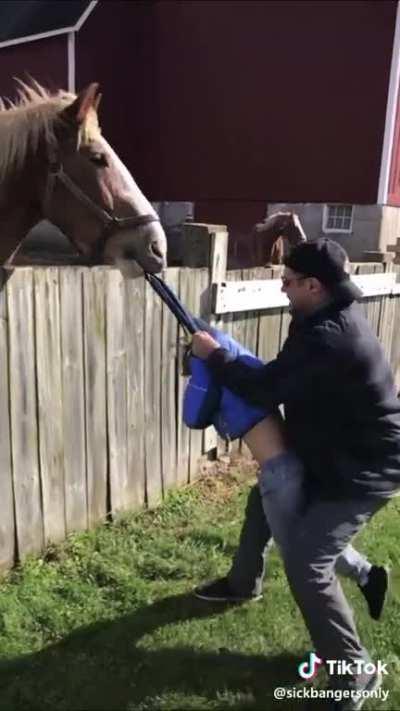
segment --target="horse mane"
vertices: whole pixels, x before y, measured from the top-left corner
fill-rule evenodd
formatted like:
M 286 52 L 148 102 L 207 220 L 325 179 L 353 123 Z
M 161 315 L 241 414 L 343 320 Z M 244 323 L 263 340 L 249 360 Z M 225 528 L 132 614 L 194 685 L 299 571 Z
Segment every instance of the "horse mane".
M 60 118 L 60 113 L 77 98 L 75 94 L 62 90 L 52 94 L 34 80 L 29 85 L 17 79 L 19 85 L 17 101 L 13 101 L 0 99 L 0 181 L 4 180 L 11 171 L 21 169 L 24 165 L 28 154 L 36 153 L 43 140 L 47 146 L 57 146 L 57 139 L 55 133 L 55 127 Z M 87 119 L 80 128 L 78 138 L 79 144 L 86 144 L 98 137 L 100 133 L 97 114 L 94 110 L 90 110 Z

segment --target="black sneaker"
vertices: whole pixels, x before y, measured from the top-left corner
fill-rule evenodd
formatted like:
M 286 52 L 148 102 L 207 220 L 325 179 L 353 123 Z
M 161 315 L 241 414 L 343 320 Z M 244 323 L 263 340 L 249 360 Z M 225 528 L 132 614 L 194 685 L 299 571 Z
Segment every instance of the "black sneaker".
M 380 617 L 385 603 L 388 590 L 389 577 L 386 567 L 373 565 L 369 573 L 367 582 L 364 586 L 358 585 L 367 602 L 370 615 L 373 619 L 378 620 Z
M 222 578 L 206 585 L 199 587 L 194 590 L 194 595 L 200 599 L 212 602 L 228 602 L 237 603 L 251 601 L 256 601 L 262 599 L 262 594 L 256 595 L 241 596 L 233 592 L 230 588 L 229 583 L 227 578 Z

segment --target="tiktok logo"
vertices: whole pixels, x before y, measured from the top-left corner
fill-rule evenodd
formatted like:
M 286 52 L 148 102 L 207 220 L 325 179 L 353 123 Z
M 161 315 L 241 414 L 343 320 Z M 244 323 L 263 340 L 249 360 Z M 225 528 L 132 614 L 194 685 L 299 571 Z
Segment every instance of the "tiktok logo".
M 298 667 L 298 673 L 303 679 L 310 680 L 316 675 L 319 667 L 323 662 L 313 651 L 309 655 L 309 660 L 304 662 L 300 663 Z

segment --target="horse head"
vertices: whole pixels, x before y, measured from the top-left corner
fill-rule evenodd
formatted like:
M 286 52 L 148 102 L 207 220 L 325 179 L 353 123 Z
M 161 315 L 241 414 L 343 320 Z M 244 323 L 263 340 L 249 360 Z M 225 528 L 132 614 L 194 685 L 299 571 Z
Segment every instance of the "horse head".
M 160 272 L 166 265 L 166 238 L 156 213 L 135 182 L 128 170 L 101 134 L 97 117 L 97 111 L 100 98 L 97 84 L 91 84 L 58 114 L 55 131 L 57 145 L 51 156 L 45 198 L 46 216 L 64 232 L 84 255 L 91 259 L 118 265 L 123 269 L 136 261 L 145 271 Z
M 292 212 L 287 212 L 279 211 L 269 216 L 262 222 L 255 225 L 253 229 L 253 233 L 256 239 L 256 249 L 258 260 L 265 264 L 281 264 L 284 256 L 284 250 L 282 238 L 286 238 L 291 248 L 292 247 L 307 240 L 306 235 L 302 227 L 298 215 Z
M 160 272 L 166 265 L 166 238 L 156 212 L 139 188 L 128 170 L 102 135 L 97 114 L 100 97 L 97 84 L 93 83 L 76 96 L 62 91 L 52 97 L 38 85 L 30 87 L 22 85 L 19 104 L 0 113 L 8 115 L 9 134 L 16 145 L 8 151 L 20 159 L 19 176 L 8 174 L 8 185 L 19 191 L 19 211 L 23 210 L 23 198 L 27 185 L 32 186 L 30 195 L 26 195 L 26 202 L 37 207 L 35 221 L 46 218 L 60 229 L 90 263 L 102 263 L 118 265 L 123 272 L 127 268 L 137 270 L 137 265 L 149 272 Z M 18 159 L 7 162 L 18 167 Z M 24 139 L 24 149 L 20 140 L 22 135 Z M 13 120 L 16 126 L 12 136 Z M 9 190 L 9 201 L 13 191 Z

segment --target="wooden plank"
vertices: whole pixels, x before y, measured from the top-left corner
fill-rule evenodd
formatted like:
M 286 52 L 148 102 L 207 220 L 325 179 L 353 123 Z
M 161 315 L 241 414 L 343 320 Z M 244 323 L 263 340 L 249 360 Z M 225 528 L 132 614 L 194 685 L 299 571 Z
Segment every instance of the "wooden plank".
M 210 265 L 207 300 L 206 298 L 207 307 L 202 309 L 202 317 L 209 321 L 210 324 L 216 328 L 223 328 L 223 320 L 214 314 L 213 301 L 213 285 L 226 280 L 228 244 L 228 234 L 226 229 L 218 231 L 211 234 L 211 242 Z M 203 452 L 210 457 L 218 455 L 218 449 L 225 452 L 226 445 L 224 441 L 217 436 L 217 432 L 213 426 L 210 426 L 203 431 Z
M 213 425 L 211 425 L 203 430 L 203 453 L 207 454 L 211 457 L 212 452 L 216 450 L 218 442 L 217 433 Z
M 145 414 L 145 461 L 146 483 L 146 499 L 148 506 L 152 507 L 158 504 L 162 498 L 161 439 L 161 414 L 160 410 L 161 388 L 161 375 L 160 371 L 161 361 L 161 300 L 146 281 L 145 290 L 145 316 L 144 335 L 145 353 L 144 366 L 145 388 L 144 410 Z
M 389 361 L 391 357 L 392 343 L 395 324 L 395 301 L 398 297 L 384 296 L 384 306 L 385 310 L 384 323 L 384 327 L 382 337 L 382 342 L 384 350 Z M 389 272 L 395 279 L 394 265 L 390 263 L 384 265 L 386 274 L 389 275 Z
M 88 524 L 87 515 L 87 486 L 85 428 L 85 400 L 84 375 L 82 269 L 66 267 L 59 270 L 60 288 L 61 334 L 62 368 L 64 458 L 65 504 L 66 532 L 86 530 Z
M 223 314 L 215 314 L 212 323 L 218 329 L 232 335 L 234 330 L 233 325 L 233 317 L 232 313 L 225 313 Z M 217 433 L 217 456 L 219 457 L 229 453 L 232 447 L 222 438 Z M 226 281 L 241 281 L 241 270 L 230 270 L 226 272 Z M 238 321 L 241 319 L 238 316 Z
M 105 343 L 106 337 L 105 314 L 105 276 L 107 269 L 102 267 L 83 270 L 84 320 L 85 401 L 87 468 L 87 485 L 88 523 L 89 527 L 104 519 L 108 508 L 107 492 L 108 456 L 106 412 L 106 348 Z
M 375 334 L 378 334 L 380 316 L 382 297 L 376 296 L 370 298 L 371 307 L 370 314 L 370 322 Z M 382 273 L 384 268 L 383 264 L 374 264 L 374 273 Z
M 371 297 L 369 298 L 365 298 L 361 303 L 364 312 L 366 317 L 372 328 L 373 328 L 373 317 L 376 297 Z M 372 262 L 358 265 L 358 274 L 371 274 L 375 273 L 375 266 Z
M 258 311 L 249 311 L 245 313 L 245 318 L 243 339 L 242 343 L 249 351 L 255 355 L 258 355 L 258 345 L 260 321 L 262 312 Z M 262 280 L 267 278 L 268 270 L 264 267 L 256 267 L 249 270 L 243 270 L 243 280 Z M 250 451 L 244 441 L 245 440 L 240 440 L 239 452 L 248 459 L 252 458 Z
M 223 325 L 222 330 L 226 331 L 231 336 L 237 340 L 238 336 L 240 337 L 242 332 L 242 326 L 243 314 L 233 308 L 229 312 L 224 314 Z M 235 282 L 242 282 L 242 270 L 239 269 L 235 270 L 230 270 L 228 273 L 228 282 L 229 286 Z
M 279 351 L 281 350 L 287 338 L 288 334 L 289 328 L 292 318 L 291 314 L 289 310 L 289 305 L 286 305 L 281 311 L 280 333 L 279 338 Z M 273 277 L 277 282 L 277 286 L 281 290 L 282 287 L 281 276 L 284 270 L 283 264 L 279 266 L 273 267 Z M 281 292 L 284 297 L 286 295 Z
M 397 392 L 400 392 L 400 329 L 398 325 L 400 322 L 400 297 L 398 296 L 394 298 L 394 320 L 392 344 L 391 345 L 390 361 L 394 376 Z M 394 265 L 394 270 L 398 280 L 400 276 L 400 266 Z
M 387 301 L 384 297 L 381 300 L 381 306 L 379 323 L 378 332 L 378 337 L 386 354 L 386 327 L 388 318 L 387 305 Z
M 145 500 L 145 449 L 144 444 L 145 436 L 144 395 L 144 318 L 145 286 L 144 277 L 133 279 L 127 279 L 125 283 L 126 295 L 126 334 L 127 368 L 127 464 L 129 483 L 129 502 L 131 508 L 136 509 L 143 507 Z
M 280 342 L 279 351 L 283 348 L 285 342 L 288 336 L 289 328 L 292 318 L 288 308 L 286 308 L 281 310 L 281 314 L 280 337 Z
M 250 311 L 246 313 L 246 324 L 244 345 L 255 355 L 257 355 L 258 347 L 260 312 L 258 311 Z M 243 278 L 245 279 L 249 277 L 255 280 L 265 279 L 266 275 L 266 269 L 263 267 L 257 267 L 251 270 L 243 270 Z
M 222 225 L 215 225 L 200 223 L 185 223 L 183 226 L 183 265 L 190 268 L 209 267 L 211 262 L 216 257 L 215 250 L 213 253 L 212 236 L 216 234 L 223 234 L 226 236 L 222 240 L 226 242 L 225 253 L 227 250 L 227 233 L 226 226 Z M 218 244 L 222 241 L 218 239 Z
M 377 335 L 386 353 L 385 342 L 385 331 L 387 320 L 387 300 L 381 295 L 380 300 L 379 321 L 378 324 Z
M 275 280 L 249 280 L 234 285 L 228 280 L 217 286 L 215 310 L 217 314 L 236 313 L 251 310 L 260 310 L 272 308 L 282 308 L 290 306 L 287 297 L 281 290 L 281 285 Z M 393 275 L 389 273 L 378 274 L 356 275 L 353 280 L 361 289 L 365 297 L 377 295 L 390 295 L 395 285 Z
M 280 341 L 281 309 L 277 308 L 272 310 L 264 311 L 260 311 L 259 337 L 258 342 L 258 356 L 267 362 L 274 359 L 279 351 Z M 270 267 L 267 277 L 273 279 L 273 271 Z
M 258 338 L 257 355 L 262 359 L 268 362 L 276 358 L 284 342 L 282 338 L 283 333 L 282 328 L 282 319 L 284 326 L 284 330 L 287 336 L 292 316 L 286 308 L 284 313 L 279 309 L 272 309 L 267 311 L 259 312 Z M 278 280 L 280 290 L 282 286 L 281 277 L 284 270 L 284 265 L 277 265 L 273 267 L 264 267 L 264 274 L 260 275 L 256 278 L 269 279 L 267 278 Z
M 373 329 L 375 330 L 387 357 L 390 361 L 391 354 L 395 314 L 395 300 L 384 290 L 381 295 L 377 297 L 363 300 L 362 305 L 365 311 Z M 392 265 L 388 263 L 383 265 L 355 264 L 351 264 L 352 273 L 356 272 L 359 276 L 354 278 L 363 278 L 362 275 L 372 271 L 375 277 L 382 280 L 386 278 L 387 284 L 392 283 L 396 278 Z
M 106 274 L 106 362 L 107 384 L 107 420 L 109 451 L 110 506 L 112 513 L 128 510 L 130 502 L 127 463 L 127 361 L 125 313 L 126 315 L 124 278 L 119 270 L 111 269 Z
M 360 302 L 362 307 L 364 309 L 371 327 L 376 335 L 381 339 L 381 317 L 384 317 L 384 303 L 382 295 L 375 295 L 364 299 Z M 372 264 L 359 263 L 353 263 L 350 265 L 351 269 L 351 273 L 357 276 L 362 276 L 365 274 L 375 274 L 382 275 L 385 269 L 385 265 L 376 263 Z
M 178 327 L 176 318 L 164 303 L 162 309 L 162 341 L 161 364 L 161 435 L 163 490 L 165 491 L 176 485 L 177 481 L 177 414 L 176 391 L 178 374 L 177 349 Z M 179 293 L 179 268 L 169 268 L 164 279 L 176 295 Z
M 34 321 L 33 276 L 32 268 L 15 269 L 7 285 L 9 323 L 10 371 L 11 434 L 14 490 L 18 557 L 22 559 L 28 554 L 42 550 L 44 541 L 39 469 L 36 377 L 35 368 Z
M 6 291 L 4 287 L 0 292 L 0 361 L 1 365 L 0 372 L 0 470 L 1 474 L 0 481 L 0 571 L 5 570 L 13 565 L 15 556 L 15 526 L 12 481 L 12 469 L 10 433 L 10 403 L 9 380 L 9 354 L 8 321 Z
M 366 298 L 361 301 L 361 304 L 365 306 L 367 318 L 375 334 L 378 335 L 380 316 L 382 308 L 382 296 L 372 296 Z M 385 265 L 374 263 L 370 272 L 368 272 L 368 267 L 371 265 L 365 264 L 360 265 L 359 269 L 359 273 L 371 273 L 376 274 L 383 273 Z
M 197 474 L 198 462 L 202 454 L 203 438 L 203 434 L 202 430 L 196 430 L 187 428 L 182 421 L 182 406 L 184 390 L 187 383 L 187 378 L 181 378 L 178 389 L 179 393 L 178 436 L 179 434 L 178 459 L 178 472 L 184 482 L 187 471 L 187 481 L 193 480 Z M 204 280 L 208 281 L 208 271 L 197 269 L 185 269 L 181 271 L 180 288 L 180 298 L 183 304 L 194 314 L 198 314 L 200 310 L 201 293 Z
M 201 276 L 201 288 L 202 292 L 201 297 L 201 307 L 200 316 L 217 328 L 218 327 L 213 315 L 211 314 L 210 310 L 212 306 L 211 297 L 211 290 L 210 273 L 202 269 Z M 217 433 L 213 425 L 211 425 L 203 430 L 202 451 L 206 458 L 211 459 L 216 459 L 218 443 Z
M 211 234 L 210 268 L 210 284 L 222 282 L 226 278 L 228 245 L 228 234 L 225 227 L 225 230 L 216 231 Z
M 207 269 L 197 269 L 191 270 L 191 274 L 189 278 L 189 284 L 188 300 L 184 302 L 191 312 L 196 315 L 201 313 L 201 295 L 207 288 L 209 273 Z M 199 464 L 201 456 L 203 452 L 203 430 L 198 430 L 190 429 L 189 471 L 189 481 L 195 481 L 199 472 Z
M 232 337 L 245 348 L 251 348 L 251 343 L 248 343 L 251 329 L 254 320 L 252 317 L 255 312 L 249 311 L 232 314 Z M 242 443 L 240 439 L 236 439 L 229 443 L 229 454 L 234 457 L 237 456 L 241 453 Z M 252 280 L 253 276 L 253 270 L 248 270 L 237 270 L 235 273 L 235 277 L 238 281 L 247 280 Z
M 246 313 L 239 312 L 241 313 L 232 313 L 224 324 L 222 330 L 226 331 L 229 335 L 239 343 L 243 343 L 245 338 L 246 320 Z M 240 451 L 240 439 L 227 442 L 225 445 L 226 452 L 232 457 L 237 456 Z M 239 282 L 243 281 L 243 270 L 231 270 L 229 273 L 229 282 Z
M 214 302 L 214 286 L 222 282 L 230 279 L 230 273 L 227 272 L 227 256 L 228 240 L 227 233 L 214 233 L 212 236 L 210 265 L 209 286 L 209 300 L 210 324 L 216 328 L 220 328 L 224 321 L 224 317 L 215 313 Z
M 182 367 L 183 354 L 187 345 L 187 339 L 182 328 L 178 326 L 178 360 L 177 387 L 177 484 L 182 485 L 186 484 L 189 480 L 190 429 L 184 424 L 182 415 L 183 399 L 184 391 L 188 380 L 188 376 L 183 374 Z M 190 270 L 186 268 L 179 269 L 179 298 L 185 303 L 187 297 L 188 287 L 188 281 L 190 277 Z
M 36 331 L 39 444 L 40 468 L 42 495 L 44 533 L 45 543 L 62 541 L 65 537 L 64 451 L 61 360 L 60 311 L 58 269 L 54 267 L 34 269 L 35 321 Z

